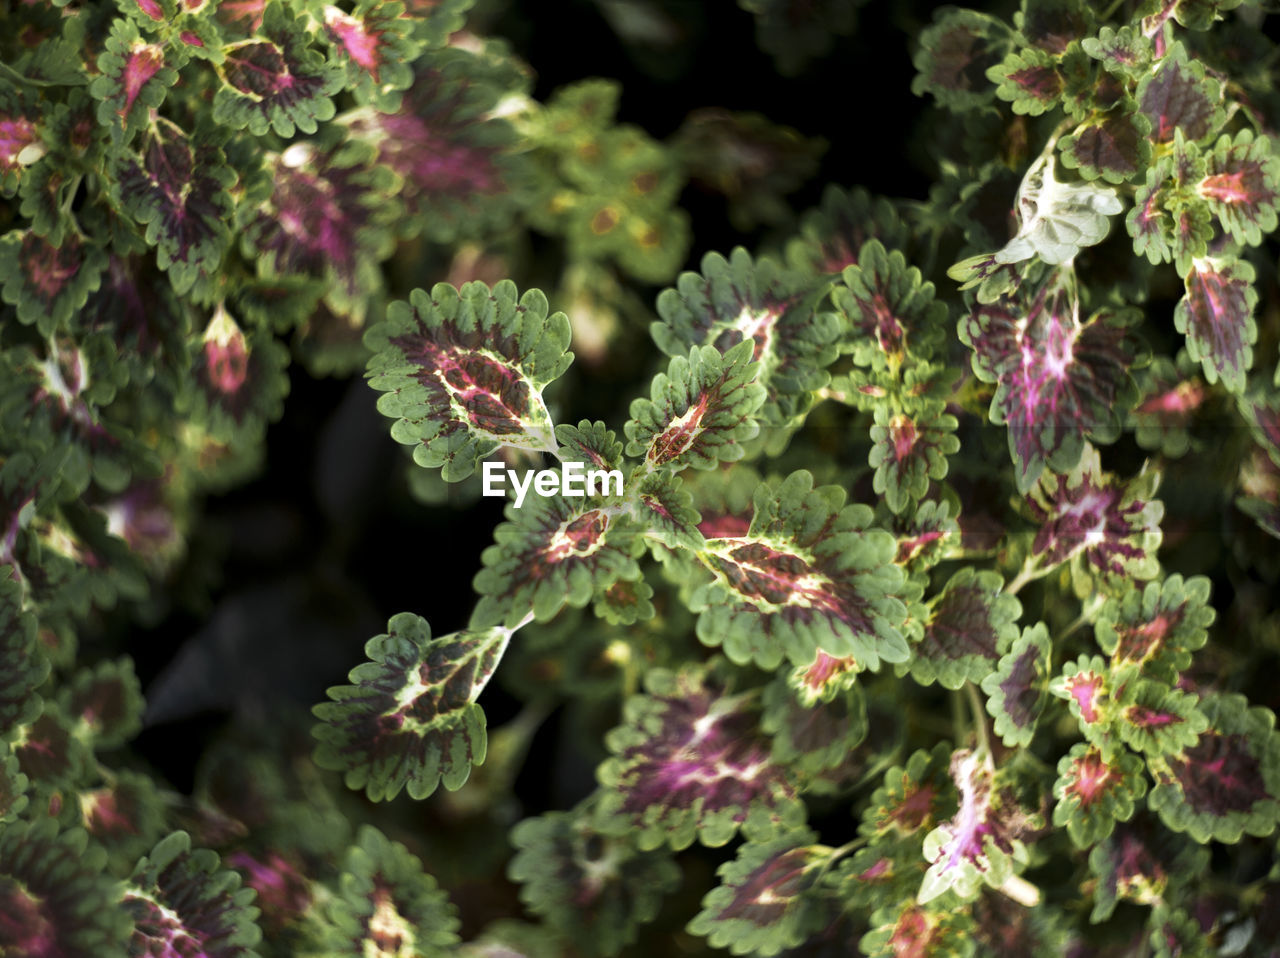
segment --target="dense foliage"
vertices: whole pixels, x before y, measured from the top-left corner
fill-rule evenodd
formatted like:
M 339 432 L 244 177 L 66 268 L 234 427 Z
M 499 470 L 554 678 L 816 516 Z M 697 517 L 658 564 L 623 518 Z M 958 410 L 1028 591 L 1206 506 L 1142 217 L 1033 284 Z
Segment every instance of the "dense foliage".
M 665 138 L 618 118 L 626 84 L 583 76 L 546 90 L 519 4 L 468 0 L 58 0 L 9 3 L 0 41 L 0 956 L 521 956 L 722 953 L 766 955 L 1280 955 L 1280 688 L 1273 680 L 1280 650 L 1280 305 L 1273 234 L 1280 208 L 1280 99 L 1264 4 L 1234 0 L 1030 0 L 980 10 L 840 1 L 743 0 L 714 15 L 658 0 L 596 0 L 635 71 L 678 84 L 716 44 L 716 16 L 752 23 L 758 45 L 740 54 L 773 84 L 840 77 L 850 47 L 911 61 L 920 125 L 879 129 L 859 111 L 860 90 L 817 104 L 831 138 L 927 171 L 928 195 L 896 200 L 817 175 L 825 144 L 758 114 L 708 106 L 669 120 Z M 311 513 L 252 511 L 231 527 L 243 553 L 307 523 L 340 529 L 256 591 L 222 592 L 218 559 L 236 551 L 216 517 L 236 487 L 285 468 L 279 431 L 331 382 L 356 382 L 324 427 L 314 491 L 289 471 L 288 496 L 317 502 Z M 571 463 L 624 476 L 584 494 L 513 494 L 494 530 L 480 495 L 487 461 L 515 473 Z M 419 514 L 374 523 L 374 502 L 412 499 Z M 186 621 L 194 634 L 179 651 L 155 646 Z M 789 196 L 807 187 L 817 205 L 797 215 Z

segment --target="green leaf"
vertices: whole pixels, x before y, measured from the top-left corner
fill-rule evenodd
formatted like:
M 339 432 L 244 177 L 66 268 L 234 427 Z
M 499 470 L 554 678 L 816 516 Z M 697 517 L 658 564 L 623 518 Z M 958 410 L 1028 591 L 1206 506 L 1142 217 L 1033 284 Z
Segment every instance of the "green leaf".
M 722 355 L 714 346 L 692 347 L 688 357 L 672 358 L 666 373 L 659 373 L 652 382 L 651 399 L 637 398 L 631 405 L 631 419 L 625 425 L 628 455 L 644 455 L 646 465 L 653 469 L 667 467 L 677 471 L 688 466 L 712 470 L 720 462 L 738 460 L 743 454 L 741 443 L 754 438 L 760 429 L 755 417 L 766 397 L 764 388 L 755 381 L 760 367 L 752 361 L 753 344 L 743 341 Z
M 271 0 L 264 9 L 260 29 L 261 35 L 224 46 L 224 60 L 217 66 L 222 82 L 214 94 L 212 114 L 214 120 L 233 129 L 248 129 L 252 135 L 261 136 L 272 130 L 281 137 L 290 138 L 299 130 L 310 135 L 316 133 L 319 123 L 333 118 L 336 111 L 331 97 L 342 88 L 342 68 L 311 47 L 302 23 L 291 16 L 279 0 Z
M 40 650 L 36 640 L 37 624 L 36 617 L 23 609 L 21 580 L 14 577 L 15 568 L 10 565 L 0 565 L 0 740 L 10 736 L 17 729 L 33 721 L 41 713 L 42 701 L 36 690 L 48 675 L 50 664 Z M 26 503 L 34 501 L 34 497 L 22 502 L 14 513 L 4 516 L 6 527 L 16 530 L 28 508 Z M 9 488 L 0 488 L 0 495 L 10 500 Z M 0 480 L 9 479 L 4 469 L 0 474 Z M 0 509 L 11 504 L 0 499 Z
M 511 832 L 510 840 L 516 851 L 508 867 L 508 878 L 520 884 L 520 898 L 529 910 L 576 945 L 584 954 L 612 956 L 636 940 L 639 927 L 656 919 L 665 896 L 678 886 L 682 874 L 667 850 L 639 852 L 628 839 L 605 837 L 593 829 L 588 815 L 553 811 L 520 821 Z
M 860 365 L 894 369 L 900 366 L 908 355 L 920 360 L 930 358 L 945 340 L 947 305 L 936 300 L 934 284 L 923 280 L 919 268 L 908 267 L 903 253 L 886 251 L 879 240 L 868 240 L 859 252 L 857 263 L 846 267 L 832 293 L 833 303 L 849 324 L 854 337 L 842 345 Z
M 1180 130 L 1175 130 L 1172 152 L 1159 160 L 1149 168 L 1145 184 L 1137 189 L 1133 207 L 1125 217 L 1126 227 L 1133 240 L 1135 254 L 1146 256 L 1151 263 L 1174 262 L 1179 273 L 1186 276 L 1194 259 L 1205 256 L 1213 234 L 1212 209 L 1196 187 L 1205 175 L 1206 164 L 1197 145 L 1186 139 Z
M 504 279 L 491 289 L 479 281 L 466 284 L 459 290 L 442 282 L 428 292 L 414 289 L 408 302 L 396 301 L 388 308 L 386 321 L 370 329 L 364 341 L 373 354 L 368 363 L 369 385 L 383 393 L 377 408 L 396 422 L 391 433 L 397 441 L 414 446 L 414 460 L 428 468 L 441 467 L 444 479 L 455 482 L 469 477 L 481 461 L 503 445 L 532 450 L 555 451 L 558 442 L 541 391 L 566 371 L 574 355 L 567 350 L 570 336 L 569 321 L 562 311 L 549 315 L 547 300 L 539 290 L 530 290 L 519 298 L 514 284 Z
M 1191 664 L 1191 653 L 1204 646 L 1208 636 L 1207 629 L 1215 621 L 1216 611 L 1209 605 L 1210 581 L 1204 576 L 1186 578 L 1176 573 L 1162 582 L 1151 582 L 1139 589 L 1135 584 L 1119 595 L 1107 598 L 1095 622 L 1095 637 L 1102 650 L 1111 656 L 1114 665 L 1138 664 L 1144 676 L 1171 683 Z
M 997 84 L 996 96 L 1012 104 L 1013 113 L 1037 116 L 1059 105 L 1063 87 L 1062 78 L 1056 67 L 1057 60 L 1048 53 L 1036 47 L 1029 47 L 1011 53 L 998 65 L 989 69 L 985 75 L 991 82 Z
M 207 849 L 192 850 L 189 834 L 178 831 L 161 840 L 148 855 L 139 861 L 124 891 L 122 910 L 135 921 L 127 953 L 138 958 L 169 953 L 188 948 L 190 942 L 200 942 L 202 953 L 210 958 L 258 958 L 254 948 L 262 937 L 255 920 L 260 910 L 251 905 L 257 893 L 251 888 L 241 888 L 241 876 L 231 869 L 222 869 L 219 855 Z
M 995 18 L 977 11 L 947 6 L 937 10 L 932 24 L 920 32 L 918 48 L 913 56 L 913 64 L 917 72 L 911 91 L 918 96 L 931 93 L 940 105 L 957 112 L 968 111 L 990 102 L 990 89 L 986 81 L 987 71 L 1000 61 L 1008 47 L 1012 34 L 1008 26 Z
M 866 737 L 868 730 L 866 707 L 862 691 L 856 685 L 843 690 L 826 700 L 810 703 L 798 700 L 786 676 L 779 676 L 765 688 L 761 729 L 773 738 L 772 759 L 780 765 L 795 768 L 804 776 L 816 777 L 847 762 L 850 754 Z
M 814 833 L 802 829 L 768 842 L 742 844 L 734 860 L 723 864 L 716 872 L 721 882 L 703 898 L 701 911 L 687 925 L 689 933 L 705 937 L 713 948 L 727 948 L 733 954 L 771 956 L 800 945 L 819 929 L 814 920 L 821 916 L 809 906 L 806 895 L 816 884 L 832 849 L 813 843 Z
M 952 433 L 958 428 L 958 419 L 945 411 L 946 405 L 940 399 L 910 404 L 901 412 L 885 404 L 876 404 L 870 435 L 873 445 L 867 462 L 874 468 L 873 487 L 895 514 L 904 511 L 911 502 L 923 499 L 928 492 L 931 480 L 942 480 L 948 473 L 947 457 L 960 451 L 960 439 Z
M 388 839 L 374 826 L 363 825 L 343 861 L 337 892 L 328 902 L 326 912 L 331 923 L 323 953 L 338 958 L 358 958 L 386 954 L 441 958 L 454 954 L 459 941 L 457 911 L 432 876 L 424 872 L 421 862 L 402 844 Z
M 1123 106 L 1093 117 L 1058 142 L 1064 167 L 1077 170 L 1086 181 L 1100 179 L 1117 184 L 1127 182 L 1147 168 L 1151 157 L 1152 149 L 1148 134 L 1151 128 L 1149 119 L 1136 109 L 1136 104 L 1129 99 Z
M 19 762 L 1 736 L 0 739 L 0 827 L 13 822 L 27 806 L 29 801 L 27 793 L 30 783 L 28 777 L 20 771 Z
M 755 492 L 753 518 L 745 536 L 708 538 L 700 559 L 714 577 L 695 591 L 687 605 L 700 614 L 697 627 L 698 639 L 711 646 L 723 645 L 728 658 L 742 665 L 749 661 L 766 670 L 776 669 L 785 657 L 798 667 L 810 664 L 820 650 L 834 656 L 854 656 L 862 668 L 877 670 L 881 661 L 904 662 L 910 654 L 901 633 L 906 608 L 897 596 L 904 584 L 903 572 L 892 562 L 897 546 L 887 531 L 871 529 L 872 511 L 863 505 L 844 506 L 845 490 L 832 486 L 814 487 L 810 473 L 798 470 L 776 487 L 763 483 Z
M 441 782 L 451 791 L 463 787 L 473 766 L 484 762 L 487 742 L 483 710 L 475 701 L 493 674 L 510 638 L 511 630 L 463 631 L 432 639 L 427 621 L 409 612 L 391 618 L 387 633 L 371 639 L 364 648 L 370 661 L 352 670 L 349 677 L 353 685 L 330 688 L 328 694 L 331 700 L 312 709 L 321 722 L 312 729 L 318 743 L 314 758 L 321 767 L 343 771 L 348 788 L 363 789 L 372 801 L 390 800 L 404 787 L 415 800 L 429 796 Z
M 1021 605 L 1017 598 L 1003 593 L 1003 579 L 997 572 L 964 567 L 953 574 L 941 592 L 929 600 L 922 634 L 908 663 L 898 666 L 899 674 L 908 671 L 919 684 L 928 685 L 937 680 L 944 688 L 959 690 L 966 681 L 977 683 L 992 672 L 1001 656 L 1009 650 L 1019 636 L 1017 620 L 1021 613 Z
M 1115 191 L 1095 184 L 1063 182 L 1056 177 L 1054 155 L 1048 154 L 1038 159 L 1026 172 L 1018 193 L 1017 208 L 1020 224 L 1017 235 L 993 255 L 997 264 L 1014 264 L 1038 255 L 1043 262 L 1053 265 L 1069 262 L 1082 248 L 1100 243 L 1109 229 L 1108 216 L 1120 212 L 1123 206 Z
M 826 366 L 835 360 L 841 321 L 835 314 L 815 311 L 816 298 L 811 282 L 766 257 L 755 262 L 745 249 L 736 248 L 727 260 L 718 253 L 709 253 L 701 260 L 701 273 L 682 272 L 675 288 L 661 291 L 656 306 L 662 321 L 650 325 L 651 336 L 662 351 L 672 357 L 686 357 L 693 346 L 709 345 L 724 353 L 747 339 L 754 343 L 751 359 L 760 366 L 756 381 L 768 391 L 760 419 L 767 425 L 785 425 L 807 408 L 812 399 L 810 391 L 827 384 Z
M 981 687 L 987 696 L 987 711 L 995 718 L 994 731 L 1009 748 L 1028 746 L 1034 737 L 1036 724 L 1047 698 L 1048 677 L 1051 659 L 1051 643 L 1047 627 L 1041 622 L 1023 629 L 1022 634 L 1000 659 L 994 672 L 982 679 Z

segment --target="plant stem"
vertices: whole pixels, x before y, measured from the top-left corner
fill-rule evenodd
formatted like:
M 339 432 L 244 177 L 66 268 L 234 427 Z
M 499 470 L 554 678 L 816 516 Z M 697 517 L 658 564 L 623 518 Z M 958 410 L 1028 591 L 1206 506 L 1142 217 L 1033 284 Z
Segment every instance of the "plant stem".
M 986 724 L 986 713 L 979 696 L 976 686 L 971 682 L 965 682 L 964 687 L 971 711 L 977 737 L 979 754 L 989 757 L 991 753 L 989 739 Z

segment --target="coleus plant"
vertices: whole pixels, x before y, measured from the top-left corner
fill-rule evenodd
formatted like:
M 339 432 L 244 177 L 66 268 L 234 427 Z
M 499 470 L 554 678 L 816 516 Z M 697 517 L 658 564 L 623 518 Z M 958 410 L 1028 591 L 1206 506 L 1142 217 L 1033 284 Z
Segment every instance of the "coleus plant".
M 1236 0 L 1120 0 L 1102 12 L 1076 0 L 1026 0 L 1015 10 L 940 9 L 914 40 L 915 91 L 938 105 L 927 121 L 936 183 L 927 201 L 892 201 L 831 184 L 817 208 L 794 220 L 781 197 L 810 172 L 821 145 L 752 113 L 698 112 L 666 143 L 617 118 L 620 83 L 588 78 L 534 100 L 530 67 L 467 19 L 470 0 L 135 0 L 16 6 L 0 54 L 0 955 L 610 955 L 727 950 L 734 954 L 1275 954 L 1280 761 L 1273 668 L 1280 526 L 1280 376 L 1273 248 L 1280 194 L 1276 99 L 1261 6 Z M 432 602 L 394 616 L 311 719 L 286 718 L 251 747 L 232 741 L 203 755 L 191 796 L 169 787 L 126 749 L 144 720 L 143 686 L 132 658 L 103 652 L 102 622 L 161 614 L 206 498 L 254 473 L 289 392 L 291 360 L 315 375 L 365 373 L 422 500 L 459 506 L 499 471 L 576 467 L 620 480 L 513 497 L 480 560 L 466 623 L 435 635 Z M 745 3 L 780 70 L 793 75 L 854 27 L 856 3 Z M 521 810 L 513 800 L 519 767 L 549 714 L 594 776 L 566 801 Z M 686 182 L 722 191 L 733 223 L 787 225 L 758 246 L 709 251 L 682 272 L 696 225 L 679 205 Z M 581 375 L 646 326 L 656 350 L 621 407 Z M 504 694 L 524 707 L 490 732 L 484 708 Z M 478 885 L 518 890 L 477 907 Z

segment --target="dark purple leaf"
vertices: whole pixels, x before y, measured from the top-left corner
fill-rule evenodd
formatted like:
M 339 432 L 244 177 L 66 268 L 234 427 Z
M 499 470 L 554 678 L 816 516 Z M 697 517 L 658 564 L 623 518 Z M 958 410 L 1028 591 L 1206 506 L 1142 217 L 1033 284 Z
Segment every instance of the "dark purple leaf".
M 1079 463 L 1087 436 L 1110 438 L 1134 390 L 1128 368 L 1131 352 L 1126 315 L 1103 311 L 1081 324 L 1075 296 L 1059 278 L 1046 284 L 1029 302 L 1022 295 L 979 308 L 960 321 L 960 339 L 974 350 L 972 366 L 979 379 L 999 384 L 988 412 L 993 423 L 1006 423 L 1019 491 L 1027 492 L 1046 467 L 1065 472 Z

